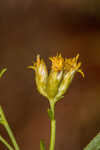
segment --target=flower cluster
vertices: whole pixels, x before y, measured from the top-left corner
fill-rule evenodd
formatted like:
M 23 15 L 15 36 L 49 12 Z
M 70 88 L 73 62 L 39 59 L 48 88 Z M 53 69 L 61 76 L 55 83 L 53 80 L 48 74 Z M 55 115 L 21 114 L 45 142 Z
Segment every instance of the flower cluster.
M 55 102 L 62 98 L 63 94 L 64 95 L 68 88 L 76 72 L 79 72 L 84 78 L 84 74 L 80 68 L 81 66 L 81 62 L 78 62 L 79 54 L 77 54 L 77 56 L 73 58 L 65 58 L 65 59 L 60 55 L 62 54 L 57 54 L 57 56 L 48 58 L 51 60 L 52 64 L 51 69 L 49 74 L 45 63 L 43 59 L 40 58 L 40 55 L 37 55 L 37 61 L 31 66 L 28 67 L 32 69 L 35 71 L 35 76 L 37 88 L 40 93 L 41 94 L 46 97 L 50 100 L 54 100 Z

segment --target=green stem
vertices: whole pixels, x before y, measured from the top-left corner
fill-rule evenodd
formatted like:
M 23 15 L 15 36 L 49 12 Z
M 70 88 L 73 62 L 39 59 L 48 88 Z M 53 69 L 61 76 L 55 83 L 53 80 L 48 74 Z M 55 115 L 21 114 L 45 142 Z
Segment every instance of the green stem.
M 7 144 L 9 143 L 0 135 L 0 141 L 10 150 L 15 150 L 9 145 L 11 144 Z
M 52 113 L 51 124 L 51 132 L 50 143 L 49 150 L 54 150 L 55 144 L 55 140 L 56 126 L 55 115 L 54 108 L 55 104 L 53 100 L 49 100 L 51 101 L 50 104 L 51 109 Z
M 15 138 L 11 129 L 7 121 L 3 111 L 1 107 L 0 108 L 1 117 L 3 121 L 2 125 L 3 124 L 12 142 L 14 146 L 15 150 L 20 150 Z
M 7 121 L 5 125 L 4 124 L 6 131 L 7 131 L 10 138 L 15 148 L 15 150 L 20 150 L 18 145 L 13 134 L 11 129 Z

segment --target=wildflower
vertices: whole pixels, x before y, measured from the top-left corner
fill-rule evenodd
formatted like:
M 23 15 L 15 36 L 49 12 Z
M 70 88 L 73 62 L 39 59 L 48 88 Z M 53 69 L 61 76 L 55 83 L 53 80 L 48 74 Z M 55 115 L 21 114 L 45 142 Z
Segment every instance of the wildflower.
M 56 102 L 60 99 L 61 99 L 63 95 L 64 95 L 72 81 L 76 72 L 79 72 L 84 78 L 84 74 L 80 68 L 81 66 L 81 62 L 78 62 L 79 54 L 77 54 L 77 56 L 73 58 L 66 58 L 64 61 L 64 58 L 60 55 L 62 54 L 57 54 L 57 56 L 48 58 L 50 59 L 52 63 L 51 68 L 49 75 L 48 74 L 47 68 L 45 63 L 43 59 L 40 59 L 40 55 L 37 55 L 37 61 L 31 66 L 27 67 L 35 70 L 35 76 L 37 88 L 40 93 L 41 94 L 47 98 L 50 100 L 48 101 L 54 100 L 54 102 Z
M 37 60 L 33 65 L 28 67 L 34 70 L 35 70 L 35 76 L 37 88 L 39 92 L 49 100 L 50 107 L 48 110 L 48 115 L 51 121 L 51 136 L 49 150 L 54 150 L 55 138 L 55 129 L 56 125 L 55 116 L 55 105 L 57 101 L 61 99 L 67 90 L 73 79 L 76 72 L 79 72 L 84 78 L 84 74 L 80 68 L 81 66 L 81 62 L 78 62 L 79 54 L 76 57 L 68 59 L 66 57 L 65 61 L 64 58 L 60 55 L 62 54 L 57 54 L 57 56 L 48 58 L 50 59 L 52 63 L 51 68 L 49 75 L 44 61 L 43 60 L 42 58 L 41 60 L 39 55 L 37 55 Z M 40 148 L 41 150 L 45 150 L 45 145 L 43 141 L 40 141 Z
M 48 74 L 47 70 L 46 65 L 43 59 L 40 59 L 40 55 L 37 55 L 37 61 L 32 65 L 34 66 L 29 66 L 28 68 L 35 70 L 35 77 L 37 88 L 40 93 L 41 94 L 46 97 L 47 97 L 46 90 L 46 86 Z

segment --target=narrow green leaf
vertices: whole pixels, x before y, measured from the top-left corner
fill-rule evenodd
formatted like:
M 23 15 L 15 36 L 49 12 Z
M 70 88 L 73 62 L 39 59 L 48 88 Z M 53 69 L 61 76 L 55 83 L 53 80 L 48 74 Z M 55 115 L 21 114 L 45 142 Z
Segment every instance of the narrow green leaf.
M 100 150 L 100 133 L 98 133 L 90 142 L 83 150 Z
M 46 148 L 43 140 L 40 140 L 40 150 L 46 150 Z
M 7 70 L 7 68 L 3 68 L 0 72 L 0 79 L 3 75 Z

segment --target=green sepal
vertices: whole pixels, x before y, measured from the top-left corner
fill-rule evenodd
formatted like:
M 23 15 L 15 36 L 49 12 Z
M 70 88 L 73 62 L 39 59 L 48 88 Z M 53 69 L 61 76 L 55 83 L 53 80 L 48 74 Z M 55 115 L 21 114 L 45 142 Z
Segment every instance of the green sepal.
M 90 142 L 83 150 L 100 150 L 100 133 L 98 133 Z
M 54 119 L 53 118 L 53 114 L 51 109 L 49 107 L 48 109 L 48 115 L 50 120 Z
M 7 68 L 3 68 L 0 72 L 0 79 L 3 75 L 7 70 Z
M 46 150 L 46 147 L 43 140 L 40 140 L 40 150 Z

